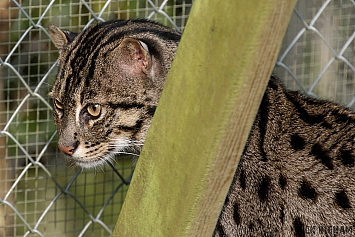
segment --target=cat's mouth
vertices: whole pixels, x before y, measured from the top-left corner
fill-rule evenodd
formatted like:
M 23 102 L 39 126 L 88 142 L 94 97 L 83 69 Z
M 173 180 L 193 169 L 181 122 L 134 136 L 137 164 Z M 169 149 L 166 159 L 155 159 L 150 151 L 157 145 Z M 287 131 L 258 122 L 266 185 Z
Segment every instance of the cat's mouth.
M 109 144 L 106 147 L 102 144 L 94 149 L 88 149 L 88 147 L 81 147 L 80 145 L 76 148 L 74 152 L 70 154 L 63 152 L 68 162 L 72 166 L 78 166 L 82 168 L 87 169 L 94 168 L 99 166 L 103 166 L 106 164 L 110 164 L 112 165 L 117 162 L 115 160 L 116 157 L 133 156 L 138 157 L 141 149 L 142 145 L 140 145 L 136 142 L 131 142 L 129 145 L 123 146 L 122 145 L 118 146 L 113 146 Z
M 93 167 L 101 166 L 108 162 L 109 162 L 110 159 L 103 157 L 89 157 L 91 158 L 85 157 L 80 157 L 66 156 L 68 161 L 76 166 L 86 169 L 95 168 Z
M 92 155 L 83 153 L 80 149 L 76 149 L 74 153 L 70 154 L 62 152 L 64 153 L 65 158 L 70 166 L 77 166 L 86 169 L 95 168 L 93 167 L 101 166 L 108 162 L 112 162 L 113 158 L 111 157 L 110 153 L 105 152 L 103 155 L 101 151 L 101 155 L 95 154 Z
M 111 166 L 117 162 L 115 160 L 117 156 L 121 158 L 124 156 L 138 157 L 142 148 L 144 141 L 140 141 L 131 139 L 119 138 L 116 137 L 108 140 L 108 141 L 78 141 L 71 146 L 64 146 L 58 145 L 59 149 L 64 153 L 66 159 L 70 166 L 77 166 L 86 169 L 94 168 L 98 166 L 102 168 L 105 164 L 109 164 Z

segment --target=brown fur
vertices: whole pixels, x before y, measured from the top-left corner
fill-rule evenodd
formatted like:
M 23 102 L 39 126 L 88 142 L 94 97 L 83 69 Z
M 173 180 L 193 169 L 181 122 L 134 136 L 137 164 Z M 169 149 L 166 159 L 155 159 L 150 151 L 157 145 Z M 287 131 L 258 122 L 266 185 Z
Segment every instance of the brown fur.
M 299 93 L 286 90 L 277 79 L 272 78 L 267 88 L 256 119 L 240 162 L 216 228 L 215 236 L 307 236 L 307 233 L 317 236 L 327 233 L 329 226 L 334 227 L 336 232 L 344 229 L 341 236 L 353 236 L 349 232 L 355 233 L 355 170 L 355 114 L 333 103 L 303 96 Z M 335 235 L 329 232 L 329 236 Z
M 256 119 L 215 230 L 214 236 L 320 236 L 352 236 L 355 232 L 355 148 L 355 116 L 352 112 L 333 103 L 303 96 L 299 93 L 286 90 L 276 78 L 272 77 L 267 88 Z M 69 32 L 64 32 L 55 27 L 50 27 L 50 31 L 60 51 L 58 76 L 51 95 L 55 102 L 55 121 L 59 134 L 59 147 L 79 165 L 85 167 L 92 167 L 110 159 L 110 154 L 114 154 L 134 148 L 137 153 L 144 140 L 178 44 L 179 34 L 161 25 L 145 21 L 119 21 L 96 26 L 77 35 Z M 90 110 L 93 114 L 101 109 L 100 116 L 90 116 Z M 120 145 L 111 145 L 116 140 L 122 141 Z M 113 151 L 109 147 L 116 147 Z
M 159 99 L 172 60 L 175 54 L 180 34 L 169 28 L 143 20 L 134 21 L 116 21 L 99 24 L 77 35 L 73 33 L 61 30 L 54 26 L 49 26 L 49 31 L 59 49 L 58 74 L 54 85 L 51 94 L 55 102 L 54 117 L 59 136 L 58 146 L 72 160 L 78 165 L 84 167 L 91 167 L 113 159 L 113 155 L 117 153 L 122 154 L 139 151 L 145 139 L 146 134 Z M 88 107 L 100 105 L 101 111 L 100 116 L 94 117 L 88 113 Z

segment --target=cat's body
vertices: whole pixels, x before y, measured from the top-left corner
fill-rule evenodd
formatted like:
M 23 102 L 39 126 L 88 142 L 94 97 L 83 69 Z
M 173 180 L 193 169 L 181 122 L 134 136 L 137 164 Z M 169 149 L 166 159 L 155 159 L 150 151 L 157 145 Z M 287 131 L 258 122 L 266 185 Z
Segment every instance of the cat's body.
M 272 77 L 265 93 L 243 154 L 241 159 L 216 229 L 217 236 L 304 236 L 308 234 L 317 236 L 328 233 L 332 237 L 333 229 L 343 236 L 353 236 L 355 232 L 355 126 L 355 114 L 333 103 L 318 100 L 303 96 L 297 92 L 289 91 L 283 88 L 279 81 Z
M 305 236 L 309 234 L 334 236 L 334 234 L 352 236 L 355 232 L 355 114 L 333 103 L 312 99 L 284 89 L 277 79 L 271 78 L 230 190 L 215 230 L 214 236 Z M 130 151 L 139 151 L 139 145 L 143 143 L 179 41 L 180 35 L 172 30 L 157 24 L 141 20 L 136 21 L 115 21 L 101 24 L 87 30 L 77 36 L 69 32 L 63 32 L 52 26 L 50 31 L 60 51 L 58 76 L 51 94 L 55 102 L 55 120 L 59 135 L 59 148 L 79 165 L 85 167 L 91 167 L 111 159 L 112 154 Z

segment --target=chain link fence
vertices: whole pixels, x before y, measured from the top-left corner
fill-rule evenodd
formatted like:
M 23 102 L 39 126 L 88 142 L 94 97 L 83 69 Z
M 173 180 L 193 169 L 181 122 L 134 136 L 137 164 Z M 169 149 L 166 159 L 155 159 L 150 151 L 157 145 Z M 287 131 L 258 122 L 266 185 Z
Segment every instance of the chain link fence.
M 52 103 L 47 95 L 54 81 L 56 71 L 55 62 L 58 55 L 46 29 L 49 24 L 54 24 L 63 29 L 78 32 L 88 26 L 105 20 L 118 19 L 148 18 L 183 31 L 192 5 L 192 0 L 163 0 L 73 1 L 66 0 L 52 1 L 37 0 L 20 2 L 0 0 L 0 190 L 0 237 L 5 236 L 110 236 L 121 208 L 133 170 L 131 158 L 117 159 L 115 166 L 104 167 L 100 170 L 83 170 L 68 166 L 57 148 L 57 139 L 52 114 Z M 354 69 L 355 1 L 345 1 L 298 0 L 273 73 L 284 79 L 289 88 L 299 90 L 307 94 L 336 101 L 354 109 L 355 93 Z
M 354 43 L 355 33 L 355 1 L 347 0 L 333 1 L 329 0 L 325 1 L 315 0 L 309 1 L 303 0 L 299 0 L 295 8 L 290 24 L 286 33 L 280 53 L 274 71 L 274 73 L 284 80 L 287 87 L 296 90 L 303 92 L 311 96 L 315 96 L 324 99 L 335 101 L 340 104 L 354 109 L 355 93 Z
M 110 236 L 121 208 L 133 169 L 131 157 L 118 159 L 116 165 L 102 168 L 102 170 L 83 170 L 72 167 L 68 167 L 62 155 L 56 148 L 57 138 L 53 122 L 52 107 L 48 94 L 55 78 L 56 70 L 55 64 L 58 53 L 47 32 L 47 25 L 53 24 L 70 31 L 77 32 L 90 25 L 107 20 L 116 19 L 149 18 L 182 31 L 191 7 L 192 1 L 187 0 L 165 1 L 140 0 L 136 1 L 40 1 L 0 1 L 0 132 L 0 236 Z

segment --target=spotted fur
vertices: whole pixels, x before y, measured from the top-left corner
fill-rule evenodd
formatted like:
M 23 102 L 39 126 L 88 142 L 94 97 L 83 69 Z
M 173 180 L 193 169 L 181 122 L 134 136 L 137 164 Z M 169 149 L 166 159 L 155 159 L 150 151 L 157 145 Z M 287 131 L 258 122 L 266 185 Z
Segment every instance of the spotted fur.
M 353 236 L 355 232 L 355 114 L 347 109 L 327 101 L 313 99 L 285 89 L 277 78 L 271 77 L 235 176 L 216 226 L 214 236 Z M 174 31 L 158 24 L 143 20 L 135 21 L 116 21 L 99 24 L 77 35 L 51 26 L 49 30 L 60 52 L 58 75 L 51 94 L 55 102 L 55 121 L 59 135 L 59 146 L 67 156 L 81 166 L 86 167 L 94 166 L 106 161 L 112 154 L 128 152 L 139 153 L 139 148 L 143 143 L 179 41 L 180 35 Z
M 327 101 L 313 99 L 292 91 L 286 90 L 276 78 L 272 77 L 266 90 L 244 152 L 238 167 L 225 204 L 221 213 L 214 236 L 337 236 L 337 230 L 340 236 L 353 236 L 355 232 L 355 117 L 354 113 L 335 104 Z

